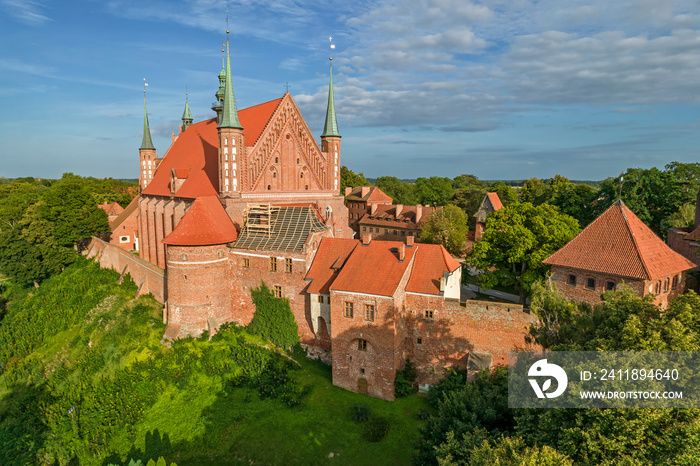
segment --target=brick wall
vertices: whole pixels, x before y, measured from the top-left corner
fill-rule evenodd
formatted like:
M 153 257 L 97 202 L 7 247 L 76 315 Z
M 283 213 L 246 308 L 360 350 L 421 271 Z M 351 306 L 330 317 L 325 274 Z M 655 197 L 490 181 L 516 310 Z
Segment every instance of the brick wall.
M 667 243 L 671 249 L 680 254 L 698 266 L 700 266 L 700 256 L 697 242 L 685 240 L 685 238 L 688 233 L 688 229 L 674 228 L 669 228 Z
M 466 368 L 469 352 L 489 353 L 492 357 L 492 366 L 507 365 L 507 352 L 526 347 L 525 336 L 530 325 L 537 322 L 536 316 L 525 312 L 521 305 L 471 300 L 461 304 L 455 300 L 444 300 L 440 297 L 414 294 L 408 293 L 406 307 L 408 314 L 407 329 L 406 354 L 417 368 L 417 380 L 419 384 L 436 383 L 443 375 L 442 367 Z
M 93 238 L 91 242 L 85 250 L 85 255 L 89 258 L 97 258 L 101 267 L 112 269 L 122 274 L 129 273 L 136 284 L 139 288 L 139 294 L 143 294 L 152 293 L 159 302 L 165 303 L 165 272 L 162 268 L 155 266 L 147 261 L 130 253 L 119 247 L 101 240 L 97 238 Z
M 134 250 L 138 250 L 137 244 L 138 238 L 138 210 L 135 210 L 119 225 L 115 229 L 111 234 L 110 243 L 127 251 Z
M 653 303 L 663 308 L 667 307 L 669 300 L 683 293 L 685 289 L 685 272 L 675 275 L 677 281 L 674 287 L 674 275 L 663 277 L 657 280 L 648 281 L 591 272 L 559 266 L 552 266 L 552 280 L 560 291 L 568 298 L 580 302 L 586 302 L 593 305 L 601 303 L 601 296 L 606 290 L 608 281 L 614 283 L 616 288 L 623 284 L 634 291 L 640 297 L 651 293 L 656 295 Z M 569 284 L 569 275 L 576 275 L 576 285 Z M 588 287 L 588 279 L 593 279 L 595 283 L 593 288 Z

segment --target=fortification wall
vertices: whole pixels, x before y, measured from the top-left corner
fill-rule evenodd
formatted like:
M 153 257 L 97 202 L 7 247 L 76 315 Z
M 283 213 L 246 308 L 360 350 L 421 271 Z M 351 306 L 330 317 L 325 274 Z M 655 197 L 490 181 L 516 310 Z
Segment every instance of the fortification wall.
M 152 264 L 149 262 L 126 251 L 118 246 L 108 243 L 93 236 L 92 240 L 86 249 L 85 255 L 89 258 L 96 258 L 102 268 L 109 268 L 118 272 L 123 275 L 128 273 L 139 288 L 138 294 L 146 294 L 151 293 L 159 302 L 164 303 L 166 294 L 166 279 L 165 270 Z

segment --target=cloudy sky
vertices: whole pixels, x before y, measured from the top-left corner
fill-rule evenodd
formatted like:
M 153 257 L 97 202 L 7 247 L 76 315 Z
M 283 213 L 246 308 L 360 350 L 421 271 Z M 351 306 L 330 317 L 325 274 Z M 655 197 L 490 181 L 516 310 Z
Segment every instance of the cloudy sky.
M 234 87 L 239 108 L 279 98 L 288 87 L 317 137 L 322 130 L 327 95 L 329 36 L 333 36 L 334 89 L 342 143 L 342 164 L 369 177 L 391 175 L 403 178 L 473 174 L 482 179 L 547 178 L 559 173 L 572 179 L 602 179 L 632 167 L 662 167 L 671 161 L 700 162 L 700 5 L 697 0 L 429 0 L 422 1 L 306 0 L 153 0 L 0 0 L 0 176 L 60 177 L 67 170 L 85 176 L 132 178 L 138 177 L 138 149 L 141 139 L 143 78 L 147 78 L 149 119 L 159 155 L 166 152 L 183 112 L 186 86 L 195 120 L 209 119 L 221 63 L 226 11 L 229 6 Z

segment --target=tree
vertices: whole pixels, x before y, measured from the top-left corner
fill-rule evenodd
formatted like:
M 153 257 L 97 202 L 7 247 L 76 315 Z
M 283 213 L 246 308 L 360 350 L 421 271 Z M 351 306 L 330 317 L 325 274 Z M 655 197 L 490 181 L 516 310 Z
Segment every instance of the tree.
M 392 176 L 378 177 L 375 183 L 376 186 L 393 199 L 393 204 L 416 205 L 418 202 L 413 185 L 409 183 Z
M 475 229 L 476 220 L 475 215 L 488 191 L 485 187 L 472 187 L 470 188 L 459 188 L 454 191 L 450 202 L 459 207 L 466 213 L 469 227 L 471 229 Z
M 417 178 L 415 185 L 415 192 L 418 198 L 418 202 L 423 205 L 444 206 L 449 201 L 452 196 L 453 191 L 452 182 L 449 178 L 442 178 L 434 176 L 429 178 Z
M 497 193 L 504 207 L 513 203 L 517 203 L 518 199 L 513 189 L 509 186 L 502 182 L 498 182 L 493 184 L 489 187 L 489 191 Z
M 419 237 L 419 242 L 438 244 L 443 245 L 448 252 L 455 256 L 463 256 L 465 244 L 468 234 L 468 228 L 467 217 L 464 211 L 458 207 L 453 205 L 448 205 L 441 209 L 435 209 L 429 216 L 427 220 L 422 226 L 422 231 Z
M 498 211 L 494 212 L 487 217 L 485 230 L 481 241 L 476 243 L 466 260 L 473 266 L 485 272 L 480 275 L 481 284 L 488 288 L 500 283 L 507 286 L 514 286 L 519 290 L 521 303 L 525 303 L 525 295 L 535 281 L 544 277 L 548 267 L 541 263 L 547 257 L 563 246 L 579 232 L 578 220 L 560 213 L 556 207 L 545 204 L 536 207 L 529 203 L 509 205 Z
M 259 335 L 276 345 L 282 348 L 289 349 L 299 342 L 298 327 L 290 307 L 289 302 L 286 298 L 279 298 L 275 297 L 272 291 L 262 282 L 260 287 L 251 290 L 252 298 L 256 308 L 256 311 L 251 322 L 247 327 L 248 333 Z
M 369 186 L 370 183 L 367 181 L 363 173 L 356 174 L 349 169 L 345 166 L 341 166 L 340 188 L 340 192 L 344 195 L 346 187 Z

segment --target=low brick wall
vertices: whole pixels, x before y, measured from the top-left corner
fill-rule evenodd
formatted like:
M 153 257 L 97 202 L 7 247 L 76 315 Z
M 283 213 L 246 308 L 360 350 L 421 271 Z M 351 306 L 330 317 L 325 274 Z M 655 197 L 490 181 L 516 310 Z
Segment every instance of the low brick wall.
M 165 274 L 165 270 L 152 264 L 151 263 L 132 254 L 116 245 L 108 243 L 97 238 L 93 237 L 84 254 L 89 258 L 96 258 L 102 268 L 109 268 L 118 272 L 123 275 L 128 273 L 139 288 L 139 294 L 146 294 L 151 293 L 159 302 L 164 303 L 166 294 Z

